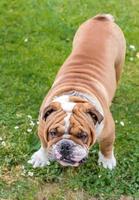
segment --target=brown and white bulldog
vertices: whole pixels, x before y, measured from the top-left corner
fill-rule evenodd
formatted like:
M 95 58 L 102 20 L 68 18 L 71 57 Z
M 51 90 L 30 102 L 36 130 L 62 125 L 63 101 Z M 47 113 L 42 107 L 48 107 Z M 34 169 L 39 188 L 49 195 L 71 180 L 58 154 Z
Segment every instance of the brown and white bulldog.
M 41 147 L 38 151 L 34 153 L 29 162 L 35 167 L 42 167 L 48 165 L 50 160 L 55 160 L 64 166 L 77 166 L 85 161 L 88 156 L 89 148 L 97 142 L 99 142 L 100 149 L 98 162 L 102 164 L 104 168 L 113 169 L 116 165 L 116 160 L 113 151 L 113 146 L 115 138 L 115 126 L 110 109 L 111 102 L 114 96 L 118 81 L 120 77 L 122 66 L 124 62 L 126 46 L 124 36 L 119 26 L 115 24 L 112 16 L 108 14 L 102 14 L 88 20 L 80 26 L 75 35 L 73 42 L 73 48 L 71 53 L 61 68 L 57 75 L 53 85 L 43 102 L 40 110 L 38 134 L 41 141 Z

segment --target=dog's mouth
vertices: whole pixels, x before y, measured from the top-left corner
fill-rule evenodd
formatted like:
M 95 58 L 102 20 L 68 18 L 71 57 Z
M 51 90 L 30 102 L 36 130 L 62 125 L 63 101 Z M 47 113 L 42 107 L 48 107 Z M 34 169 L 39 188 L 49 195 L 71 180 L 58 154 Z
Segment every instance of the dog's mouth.
M 78 166 L 86 162 L 86 161 L 88 157 L 88 149 L 86 147 L 82 147 L 82 146 L 77 144 L 70 140 L 64 140 L 66 139 L 62 140 L 53 145 L 52 148 L 49 149 L 48 154 L 51 160 L 54 160 L 61 164 L 63 166 Z M 65 146 L 66 144 L 66 148 Z
M 58 160 L 57 160 L 61 165 L 66 166 L 78 166 L 86 162 L 87 158 L 86 156 L 85 158 L 84 158 L 79 161 L 71 160 L 73 159 L 62 158 Z

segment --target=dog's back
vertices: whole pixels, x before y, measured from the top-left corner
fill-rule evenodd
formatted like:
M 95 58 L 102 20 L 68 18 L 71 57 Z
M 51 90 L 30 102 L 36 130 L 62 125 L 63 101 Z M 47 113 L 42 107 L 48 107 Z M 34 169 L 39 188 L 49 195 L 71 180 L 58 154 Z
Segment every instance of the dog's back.
M 114 22 L 114 18 L 112 15 L 108 14 L 101 14 L 103 15 L 98 15 L 88 20 L 80 26 L 75 35 L 73 42 L 73 50 L 80 52 L 81 50 L 85 54 L 91 59 L 91 63 L 97 67 L 102 67 L 106 68 L 104 69 L 105 71 L 107 66 L 109 69 L 113 66 L 117 68 L 120 64 L 121 69 L 124 62 L 125 57 L 126 43 L 123 33 L 118 25 Z M 120 75 L 121 71 L 118 71 L 120 72 L 116 74 L 116 81 L 118 82 Z
M 125 55 L 125 40 L 122 32 L 118 25 L 116 25 L 112 16 L 108 14 L 98 15 L 88 20 L 80 26 L 75 35 L 73 42 L 73 48 L 71 53 L 63 65 L 60 69 L 52 88 L 49 93 L 47 97 L 48 102 L 52 97 L 68 91 L 74 90 L 88 93 L 89 94 L 97 94 L 100 98 L 105 99 L 108 105 L 110 105 L 116 89 L 117 83 L 119 79 Z

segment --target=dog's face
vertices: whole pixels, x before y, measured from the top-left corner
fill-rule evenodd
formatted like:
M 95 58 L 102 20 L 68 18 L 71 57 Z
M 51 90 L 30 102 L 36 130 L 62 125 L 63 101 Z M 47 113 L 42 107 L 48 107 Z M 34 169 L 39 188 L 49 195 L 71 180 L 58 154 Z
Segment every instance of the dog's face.
M 96 137 L 95 128 L 96 124 L 102 122 L 103 116 L 96 110 L 94 106 L 90 105 L 87 101 L 82 99 L 79 97 L 68 97 L 64 95 L 61 97 L 56 99 L 47 107 L 43 110 L 42 118 L 45 122 L 44 130 L 43 139 L 47 145 L 49 159 L 57 160 L 61 165 L 66 166 L 70 165 L 73 166 L 77 166 L 85 161 L 88 156 L 88 150 L 91 145 L 95 143 Z

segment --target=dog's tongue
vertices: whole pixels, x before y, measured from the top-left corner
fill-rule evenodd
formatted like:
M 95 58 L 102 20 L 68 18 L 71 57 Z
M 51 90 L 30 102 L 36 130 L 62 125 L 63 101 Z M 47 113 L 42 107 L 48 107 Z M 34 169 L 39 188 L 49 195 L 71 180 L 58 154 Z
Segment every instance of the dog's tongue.
M 68 159 L 62 158 L 64 159 L 58 159 L 57 161 L 63 166 L 73 166 L 75 167 L 79 166 L 79 162 L 78 162 Z
M 72 165 L 76 163 L 75 161 L 67 159 L 65 159 L 61 160 L 67 163 L 72 164 Z

